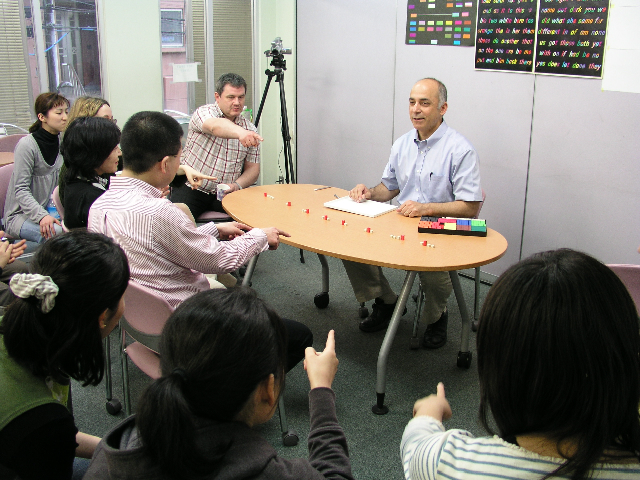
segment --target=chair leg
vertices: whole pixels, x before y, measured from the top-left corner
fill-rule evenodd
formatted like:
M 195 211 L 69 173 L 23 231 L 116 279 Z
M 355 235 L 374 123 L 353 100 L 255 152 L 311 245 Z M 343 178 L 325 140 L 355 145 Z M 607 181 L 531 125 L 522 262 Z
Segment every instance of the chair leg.
M 125 345 L 125 334 L 122 330 L 122 337 L 121 360 L 121 365 L 123 385 L 123 390 L 125 409 L 125 413 L 127 417 L 131 415 L 131 411 L 130 390 L 128 372 L 128 362 L 126 350 Z
M 105 381 L 106 397 L 106 409 L 109 414 L 115 415 L 123 409 L 120 401 L 112 396 L 112 378 L 111 363 L 110 340 L 110 336 L 107 336 L 103 341 L 103 347 L 105 358 L 105 373 L 104 377 Z
M 419 325 L 419 321 L 421 314 L 421 309 L 422 311 L 425 296 L 421 285 L 419 285 L 418 290 L 416 301 L 416 310 L 415 314 L 413 327 L 412 336 L 410 340 L 410 347 L 412 350 L 419 349 L 420 343 L 418 336 Z
M 296 446 L 299 441 L 298 433 L 294 430 L 289 428 L 286 416 L 284 401 L 284 392 L 281 393 L 278 403 L 278 410 L 283 442 L 283 446 Z

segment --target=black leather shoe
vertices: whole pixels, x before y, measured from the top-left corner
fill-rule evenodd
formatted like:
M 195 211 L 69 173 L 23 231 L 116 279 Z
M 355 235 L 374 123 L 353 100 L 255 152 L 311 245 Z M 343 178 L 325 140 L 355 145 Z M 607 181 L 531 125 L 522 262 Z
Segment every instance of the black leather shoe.
M 440 348 L 446 344 L 447 338 L 448 314 L 448 310 L 445 309 L 439 320 L 432 324 L 428 325 L 423 337 L 422 346 L 427 349 L 435 349 Z
M 372 307 L 372 313 L 364 320 L 360 322 L 359 327 L 361 331 L 368 333 L 376 332 L 387 328 L 393 314 L 397 301 L 392 304 L 385 304 L 380 298 L 376 298 Z M 407 312 L 406 306 L 403 315 Z

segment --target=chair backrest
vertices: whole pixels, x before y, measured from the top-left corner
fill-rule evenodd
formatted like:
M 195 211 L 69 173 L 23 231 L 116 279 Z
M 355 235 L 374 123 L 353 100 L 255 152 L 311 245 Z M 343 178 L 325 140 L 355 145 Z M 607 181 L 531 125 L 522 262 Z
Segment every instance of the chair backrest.
M 486 198 L 486 194 L 483 188 L 482 190 L 482 201 L 481 201 L 479 206 L 478 211 L 475 217 L 476 219 L 479 218 L 480 212 L 482 208 Z
M 612 265 L 607 265 L 621 280 L 625 285 L 636 305 L 639 315 L 640 313 L 640 265 L 622 264 L 610 264 Z
M 28 134 L 14 134 L 12 135 L 0 136 L 0 152 L 14 152 L 15 147 L 21 138 L 22 138 Z
M 157 345 L 163 328 L 166 321 L 174 310 L 172 306 L 156 292 L 133 281 L 130 281 L 124 295 L 125 299 L 124 323 L 123 325 L 128 334 L 135 339 L 152 350 L 157 351 Z
M 12 163 L 0 167 L 0 216 L 4 217 L 4 208 L 6 197 L 7 192 L 10 181 L 14 168 L 14 164 Z
M 231 217 L 225 213 L 214 211 L 205 211 L 195 220 L 198 222 L 223 222 L 232 221 Z
M 62 220 L 64 219 L 64 208 L 59 195 L 59 186 L 56 186 L 53 191 L 52 193 L 52 197 L 51 197 Z

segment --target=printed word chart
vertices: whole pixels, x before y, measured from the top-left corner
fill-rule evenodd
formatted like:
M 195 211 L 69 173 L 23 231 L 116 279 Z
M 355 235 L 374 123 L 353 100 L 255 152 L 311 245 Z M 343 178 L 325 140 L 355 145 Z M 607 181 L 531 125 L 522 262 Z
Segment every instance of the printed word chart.
M 409 0 L 407 8 L 407 19 L 406 44 L 462 46 L 475 46 L 475 21 L 477 13 L 477 0 L 462 0 L 458 1 L 448 0 Z
M 541 0 L 540 4 L 535 63 L 535 72 L 544 73 L 583 76 L 601 78 L 609 1 L 605 0 L 575 0 L 571 1 L 555 0 Z
M 475 56 L 475 69 L 511 71 L 601 78 L 602 74 L 602 64 L 609 4 L 609 0 L 480 0 L 477 27 L 477 40 Z
M 535 23 L 537 10 L 536 6 L 537 0 L 480 0 L 478 16 L 475 63 L 477 69 L 503 70 L 527 72 L 533 72 L 536 27 Z

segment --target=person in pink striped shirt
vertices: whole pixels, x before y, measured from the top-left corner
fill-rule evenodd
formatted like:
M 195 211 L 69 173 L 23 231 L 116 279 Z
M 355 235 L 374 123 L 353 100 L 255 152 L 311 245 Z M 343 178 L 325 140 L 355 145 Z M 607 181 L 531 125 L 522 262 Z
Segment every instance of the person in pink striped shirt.
M 135 114 L 129 119 L 122 130 L 121 142 L 124 164 L 123 174 L 112 179 L 108 190 L 93 203 L 89 214 L 88 229 L 111 237 L 124 249 L 129 261 L 132 280 L 156 291 L 174 307 L 196 293 L 211 288 L 206 274 L 219 274 L 233 272 L 255 255 L 269 249 L 274 250 L 278 248 L 280 236 L 290 235 L 275 227 L 255 228 L 236 222 L 214 224 L 209 223 L 197 228 L 185 213 L 163 196 L 162 191 L 173 180 L 180 165 L 182 128 L 173 118 L 161 112 L 144 111 Z M 300 359 L 304 357 L 304 348 L 311 345 L 312 335 L 307 327 L 297 322 L 289 321 L 296 334 L 290 330 L 290 348 L 295 348 Z

